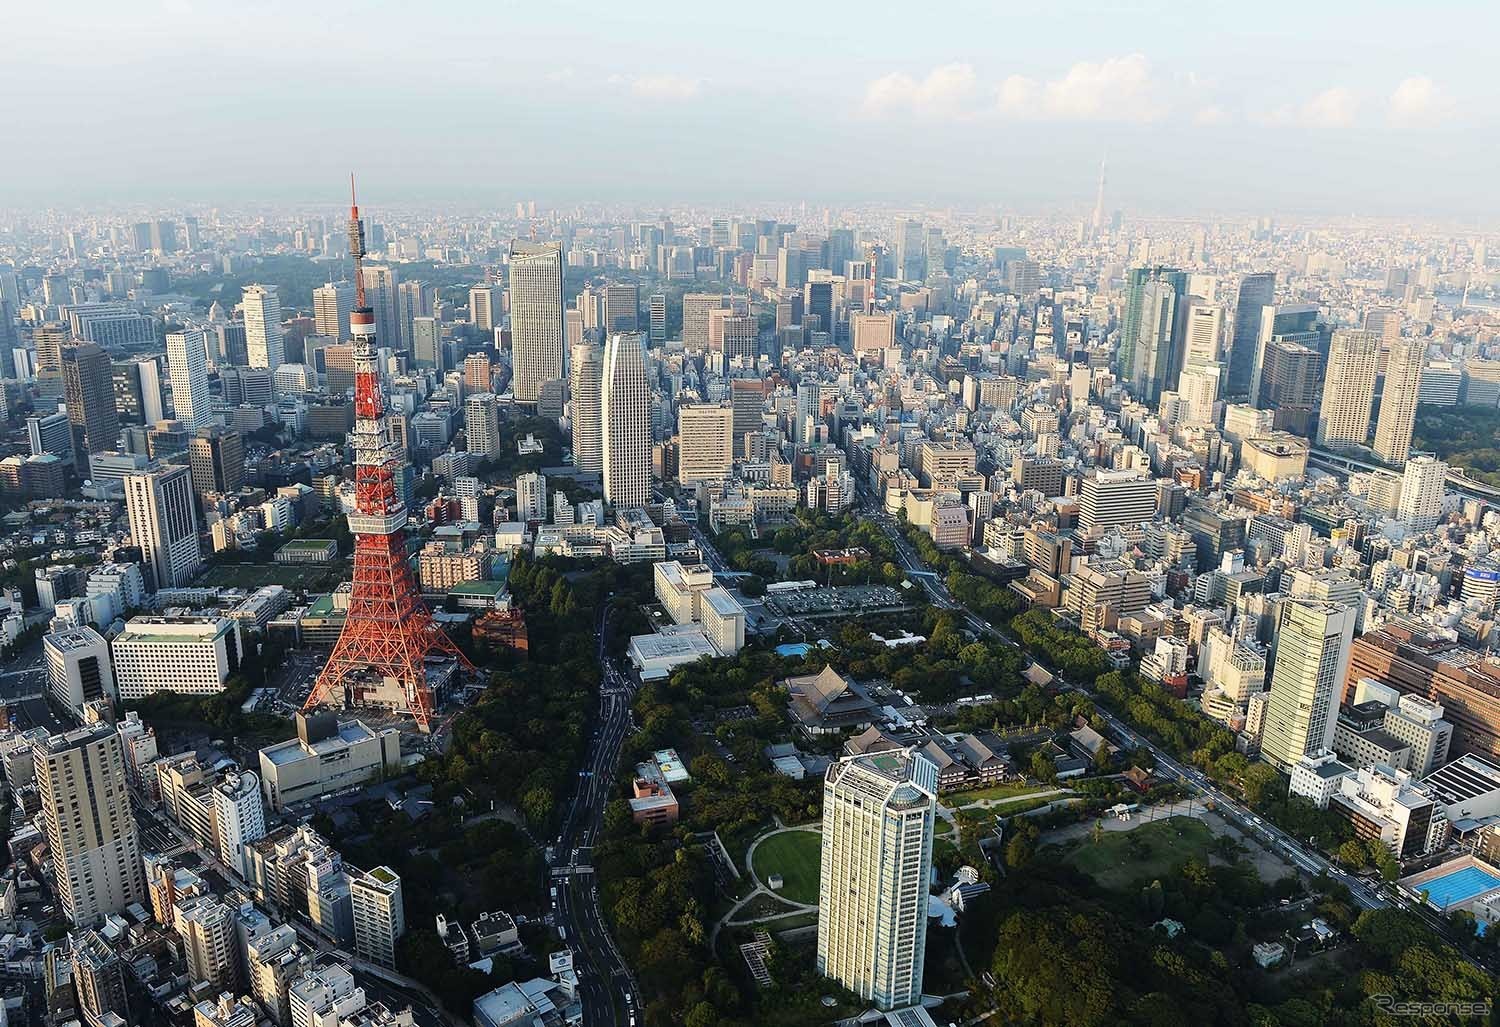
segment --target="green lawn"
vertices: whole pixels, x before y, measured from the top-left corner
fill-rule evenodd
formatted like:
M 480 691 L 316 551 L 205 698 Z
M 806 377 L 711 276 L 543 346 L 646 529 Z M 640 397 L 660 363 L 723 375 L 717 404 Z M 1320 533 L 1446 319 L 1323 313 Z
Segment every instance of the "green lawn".
M 954 793 L 945 797 L 944 805 L 953 808 L 971 805 L 980 801 L 1009 799 L 1044 791 L 1052 790 L 1055 786 L 1022 782 L 1010 782 L 980 789 Z
M 1106 831 L 1097 843 L 1085 836 L 1064 859 L 1108 888 L 1121 890 L 1147 884 L 1152 880 L 1166 875 L 1173 866 L 1194 855 L 1207 864 L 1212 834 L 1200 820 L 1188 817 L 1174 817 L 1145 824 L 1130 831 L 1116 832 Z
M 778 894 L 794 902 L 816 904 L 819 898 L 820 876 L 821 834 L 811 831 L 791 831 L 767 837 L 755 850 L 753 865 L 757 877 L 764 883 L 774 874 L 781 874 L 784 883 Z
M 350 575 L 350 560 L 338 559 L 327 563 L 311 564 L 224 564 L 210 567 L 203 571 L 195 583 L 200 585 L 253 589 L 274 584 L 317 591 L 330 591 Z

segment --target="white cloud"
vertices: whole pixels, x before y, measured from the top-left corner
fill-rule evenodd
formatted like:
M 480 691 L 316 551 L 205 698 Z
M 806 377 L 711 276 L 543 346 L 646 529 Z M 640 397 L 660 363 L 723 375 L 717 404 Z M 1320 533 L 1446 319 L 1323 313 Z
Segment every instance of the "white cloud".
M 1430 79 L 1424 76 L 1411 76 L 1400 82 L 1389 98 L 1388 119 L 1393 124 L 1404 126 L 1426 125 L 1445 120 L 1455 113 L 1453 101 Z
M 1258 120 L 1271 125 L 1294 125 L 1310 128 L 1343 128 L 1352 125 L 1358 112 L 1359 100 L 1355 93 L 1346 87 L 1338 86 L 1326 89 L 1299 105 L 1286 105 L 1261 116 Z
M 1165 104 L 1160 100 L 1150 61 L 1139 52 L 1098 62 L 1077 62 L 1060 78 L 1044 82 L 1018 75 L 1010 75 L 997 89 L 997 107 L 1006 116 L 1037 119 L 1144 122 L 1154 121 L 1166 113 Z
M 571 66 L 566 66 L 561 68 L 550 71 L 546 74 L 546 78 L 549 82 L 556 83 L 564 83 L 571 82 L 576 76 L 575 69 Z
M 1192 119 L 1195 125 L 1209 127 L 1221 125 L 1229 123 L 1230 115 L 1223 108 L 1217 105 L 1208 105 L 1197 110 Z
M 963 63 L 949 63 L 935 68 L 920 82 L 904 72 L 894 72 L 870 82 L 866 89 L 862 112 L 869 116 L 880 116 L 904 111 L 939 117 L 962 117 L 970 113 L 973 103 L 979 92 L 977 75 L 971 65 Z
M 697 95 L 702 84 L 702 80 L 673 74 L 656 74 L 622 78 L 618 76 L 611 77 L 610 83 L 627 83 L 632 94 L 638 98 L 651 100 L 678 101 L 690 99 Z

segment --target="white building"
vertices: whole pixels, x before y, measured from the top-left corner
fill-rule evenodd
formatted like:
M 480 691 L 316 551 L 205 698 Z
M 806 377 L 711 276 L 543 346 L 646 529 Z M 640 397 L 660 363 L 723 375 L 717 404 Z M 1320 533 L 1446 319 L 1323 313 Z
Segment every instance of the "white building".
M 138 474 L 128 474 L 123 479 L 126 505 L 132 541 L 142 549 L 145 562 L 153 572 L 155 589 L 184 586 L 202 564 L 198 535 L 197 500 L 192 486 L 190 467 L 183 465 L 174 465 Z
M 882 1010 L 905 1008 L 921 1003 L 938 770 L 930 760 L 913 749 L 852 757 L 830 764 L 825 780 L 817 951 L 818 971 Z
M 242 302 L 244 317 L 246 348 L 249 366 L 273 370 L 285 361 L 285 350 L 282 332 L 282 312 L 276 286 L 251 285 L 244 287 Z
M 292 1027 L 339 1027 L 342 1018 L 354 1016 L 367 1005 L 364 989 L 356 986 L 350 967 L 335 962 L 319 968 L 291 984 L 288 990 L 288 1005 L 290 1010 Z
M 1355 772 L 1352 768 L 1339 761 L 1335 753 L 1325 752 L 1304 755 L 1291 770 L 1290 793 L 1307 799 L 1320 809 L 1326 809 L 1331 797 L 1339 788 L 1340 779 Z
M 176 419 L 194 429 L 208 425 L 212 420 L 207 374 L 206 333 L 196 328 L 182 332 L 166 334 L 166 353 L 173 396 L 173 406 Z
M 612 335 L 605 347 L 602 372 L 601 413 L 603 437 L 603 488 L 605 501 L 617 509 L 643 506 L 650 500 L 651 472 L 651 399 L 644 336 L 638 333 Z
M 110 645 L 119 697 L 123 701 L 138 699 L 159 691 L 196 695 L 211 695 L 223 691 L 227 678 L 238 670 L 243 652 L 238 622 L 232 618 L 212 616 L 143 616 L 132 618 Z
M 683 625 L 700 620 L 700 597 L 715 586 L 712 569 L 705 563 L 686 565 L 674 560 L 657 562 L 653 567 L 654 593 L 675 624 Z
M 117 698 L 108 642 L 91 627 L 81 626 L 45 635 L 43 642 L 48 671 L 50 692 L 56 701 L 82 719 L 84 706 L 95 699 L 106 698 L 112 702 Z
M 497 454 L 500 448 L 500 436 L 497 397 L 492 393 L 484 392 L 467 396 L 464 402 L 465 430 L 468 452 L 479 458 Z
M 701 481 L 720 481 L 728 475 L 733 465 L 733 410 L 727 406 L 696 404 L 682 407 L 678 413 L 678 480 L 683 484 L 692 484 Z
M 308 716 L 300 714 L 296 717 L 298 735 L 294 738 L 261 749 L 258 756 L 266 802 L 274 809 L 280 810 L 287 806 L 381 779 L 387 774 L 399 771 L 401 761 L 400 731 L 393 727 L 373 730 L 360 721 L 337 722 L 331 714 Z
M 745 633 L 746 615 L 744 609 L 727 590 L 716 586 L 703 593 L 699 601 L 701 620 L 705 634 L 723 656 L 732 656 L 745 645 Z
M 1155 481 L 1135 470 L 1101 470 L 1084 476 L 1081 482 L 1079 501 L 1079 528 L 1086 534 L 1099 534 L 1115 526 L 1136 524 L 1154 519 L 1157 508 L 1157 486 Z
M 530 472 L 517 476 L 516 481 L 516 494 L 517 520 L 522 521 L 547 521 L 547 478 L 539 472 Z
M 1405 465 L 1398 508 L 1398 517 L 1414 530 L 1421 531 L 1435 526 L 1441 518 L 1446 477 L 1449 466 L 1430 455 L 1419 455 L 1408 460 Z
M 1361 329 L 1341 329 L 1334 332 L 1330 346 L 1317 430 L 1317 445 L 1335 448 L 1365 445 L 1368 436 L 1380 345 L 1380 333 Z
M 214 785 L 212 791 L 219 848 L 222 858 L 244 878 L 248 879 L 250 872 L 245 845 L 263 837 L 266 832 L 264 808 L 259 779 L 255 772 L 247 771 L 225 773 Z

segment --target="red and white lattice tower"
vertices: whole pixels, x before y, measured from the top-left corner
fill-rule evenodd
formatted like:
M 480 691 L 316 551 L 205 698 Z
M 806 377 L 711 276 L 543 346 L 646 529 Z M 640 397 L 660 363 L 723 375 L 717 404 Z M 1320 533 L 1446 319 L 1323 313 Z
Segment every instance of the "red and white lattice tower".
M 367 690 L 387 695 L 393 682 L 402 694 L 405 708 L 422 731 L 429 731 L 435 705 L 425 672 L 426 657 L 437 654 L 453 657 L 468 669 L 469 663 L 435 622 L 423 601 L 409 566 L 405 542 L 406 508 L 396 489 L 396 474 L 405 461 L 404 453 L 391 442 L 376 357 L 374 312 L 366 301 L 361 269 L 366 247 L 351 175 L 351 207 L 348 233 L 356 287 L 356 304 L 350 315 L 355 371 L 355 422 L 350 437 L 355 453 L 355 510 L 347 515 L 348 525 L 355 538 L 352 592 L 346 621 L 335 648 L 303 707 L 308 710 L 325 703 L 359 706 Z

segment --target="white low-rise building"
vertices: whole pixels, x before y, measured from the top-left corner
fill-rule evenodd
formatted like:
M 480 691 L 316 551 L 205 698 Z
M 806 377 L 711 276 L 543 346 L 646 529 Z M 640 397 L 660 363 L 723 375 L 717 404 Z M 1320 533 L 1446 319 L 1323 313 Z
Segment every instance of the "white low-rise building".
M 239 669 L 243 652 L 238 622 L 228 617 L 141 616 L 132 619 L 110 645 L 119 698 L 124 701 L 139 699 L 159 691 L 196 695 L 211 695 L 222 691 L 228 678 Z
M 108 642 L 91 627 L 81 626 L 46 634 L 43 643 L 49 678 L 49 688 L 54 699 L 81 719 L 85 704 L 100 698 L 116 699 L 116 691 Z
M 1306 755 L 1291 769 L 1290 794 L 1306 798 L 1320 809 L 1326 809 L 1330 799 L 1339 787 L 1339 780 L 1355 771 L 1341 762 L 1333 752 L 1325 752 Z

